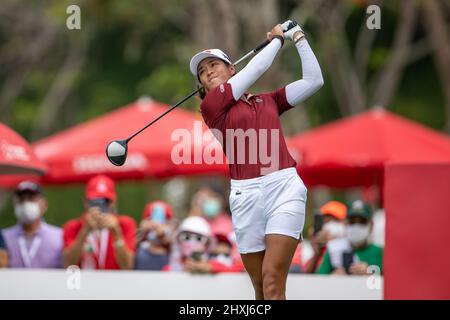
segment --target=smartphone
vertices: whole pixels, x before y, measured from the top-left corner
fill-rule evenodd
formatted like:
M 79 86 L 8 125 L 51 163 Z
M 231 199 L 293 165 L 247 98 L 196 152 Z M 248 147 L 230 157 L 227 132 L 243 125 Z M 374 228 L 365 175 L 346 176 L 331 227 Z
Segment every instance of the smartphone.
M 165 208 L 161 205 L 154 205 L 152 212 L 150 216 L 152 221 L 153 221 L 157 222 L 161 224 L 165 223 L 165 211 L 164 213 Z
M 94 199 L 89 201 L 89 205 L 88 203 L 89 208 L 94 207 L 99 207 L 102 213 L 106 213 L 110 212 L 109 200 L 101 198 L 97 198 L 99 199 Z
M 317 212 L 314 216 L 314 234 L 316 234 L 322 229 L 323 223 L 323 216 L 321 214 L 317 214 Z
M 347 251 L 345 252 L 343 252 L 343 266 L 347 274 L 350 274 L 350 268 L 353 263 L 353 252 Z

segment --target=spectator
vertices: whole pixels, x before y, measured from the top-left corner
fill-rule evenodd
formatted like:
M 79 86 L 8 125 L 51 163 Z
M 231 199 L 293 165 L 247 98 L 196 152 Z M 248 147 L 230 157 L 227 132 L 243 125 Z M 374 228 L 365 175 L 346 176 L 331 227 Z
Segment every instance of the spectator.
M 162 269 L 166 271 L 181 271 L 185 270 L 185 266 L 188 261 L 195 260 L 199 262 L 206 262 L 208 259 L 208 249 L 211 242 L 211 231 L 208 223 L 204 218 L 197 216 L 192 216 L 184 219 L 178 228 L 173 241 L 168 265 Z
M 164 266 L 168 264 L 169 260 L 169 251 L 174 227 L 172 223 L 173 214 L 171 206 L 164 202 L 160 201 L 154 201 L 156 202 L 151 202 L 146 205 L 140 225 L 140 229 L 138 243 L 138 248 L 135 261 L 135 269 L 146 270 L 162 270 Z
M 227 236 L 228 235 L 217 233 L 219 234 L 214 234 L 214 240 L 212 245 L 209 251 L 210 261 L 221 263 L 226 266 L 231 266 L 233 263 L 233 259 L 232 255 L 233 245 L 231 241 Z
M 385 243 L 385 228 L 386 222 L 385 215 L 385 211 L 383 207 L 383 194 L 378 186 L 372 186 L 363 189 L 362 200 L 368 203 L 374 208 L 372 220 L 373 222 L 373 229 L 372 229 L 370 241 L 374 244 L 380 247 L 384 247 Z
M 380 247 L 384 247 L 385 241 L 385 229 L 386 223 L 385 212 L 384 208 L 380 208 L 376 210 L 375 209 L 373 216 L 372 221 L 373 219 L 373 229 L 371 235 L 371 242 L 376 245 Z
M 218 233 L 214 235 L 209 251 L 209 256 L 207 261 L 197 261 L 194 259 L 189 259 L 185 265 L 185 271 L 192 273 L 207 273 L 214 274 L 228 272 L 226 273 L 235 272 L 241 272 L 245 270 L 241 258 L 235 256 L 233 251 L 235 246 L 234 241 L 224 234 Z
M 9 266 L 13 268 L 62 268 L 62 251 L 63 245 L 61 229 L 46 223 L 43 218 L 48 206 L 41 186 L 37 183 L 30 181 L 23 181 L 16 187 L 14 198 L 14 208 L 18 223 L 14 226 L 3 230 L 3 235 L 8 252 L 9 262 Z
M 346 228 L 347 238 L 330 241 L 327 251 L 319 268 L 317 273 L 322 274 L 340 274 L 361 275 L 368 275 L 368 266 L 376 266 L 381 274 L 382 270 L 382 264 L 383 248 L 370 243 L 370 236 L 373 228 L 372 211 L 369 205 L 361 200 L 356 200 L 349 206 L 346 223 Z
M 231 216 L 225 211 L 226 205 L 224 196 L 225 192 L 221 185 L 215 182 L 211 182 L 202 186 L 193 197 L 189 216 L 201 216 L 206 219 L 210 226 L 212 233 L 219 233 L 229 235 L 233 232 L 233 228 Z
M 0 231 L 0 268 L 4 268 L 8 267 L 8 256 L 7 249 L 1 230 Z
M 319 211 L 320 218 L 322 221 L 322 229 L 318 230 L 310 230 L 309 235 L 311 246 L 313 249 L 314 255 L 306 264 L 305 268 L 307 273 L 315 273 L 320 265 L 324 255 L 328 241 L 338 238 L 341 238 L 345 236 L 345 224 L 344 222 L 346 217 L 347 211 L 345 204 L 337 201 L 330 201 L 322 206 Z
M 191 216 L 201 216 L 205 218 L 209 224 L 213 234 L 225 234 L 230 239 L 234 239 L 235 237 L 231 216 L 226 209 L 228 201 L 225 198 L 226 191 L 222 185 L 216 181 L 209 181 L 201 186 L 192 199 L 191 205 L 191 209 L 188 215 Z M 237 242 L 232 240 L 233 246 L 233 259 L 241 261 L 241 258 L 237 248 Z
M 114 181 L 108 177 L 103 175 L 98 175 L 89 180 L 86 187 L 85 198 L 85 202 L 86 212 L 78 219 L 71 220 L 66 223 L 63 228 L 64 232 L 64 264 L 66 267 L 70 265 L 78 265 L 84 269 L 132 269 L 134 264 L 134 258 L 136 227 L 134 220 L 130 217 L 116 213 L 116 194 Z

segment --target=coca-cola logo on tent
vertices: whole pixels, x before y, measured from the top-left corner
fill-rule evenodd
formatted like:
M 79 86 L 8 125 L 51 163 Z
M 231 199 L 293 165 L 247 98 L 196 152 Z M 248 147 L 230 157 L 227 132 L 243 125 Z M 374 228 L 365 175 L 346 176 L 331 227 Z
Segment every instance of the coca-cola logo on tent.
M 11 144 L 4 140 L 0 140 L 0 152 L 2 153 L 2 157 L 7 160 L 15 160 L 26 161 L 30 161 L 30 155 L 24 147 L 19 145 L 15 145 Z
M 138 153 L 132 153 L 127 157 L 127 161 L 125 165 L 120 167 L 112 165 L 103 154 L 96 155 L 92 155 L 80 156 L 73 159 L 72 165 L 74 172 L 82 174 L 83 173 L 91 173 L 113 171 L 120 171 L 143 170 L 148 167 L 148 161 L 144 154 Z

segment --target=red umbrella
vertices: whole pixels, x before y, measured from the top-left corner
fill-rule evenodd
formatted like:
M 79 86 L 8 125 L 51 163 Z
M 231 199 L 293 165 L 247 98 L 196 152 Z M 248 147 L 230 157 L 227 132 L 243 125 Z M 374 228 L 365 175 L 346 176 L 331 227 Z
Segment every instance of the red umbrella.
M 450 137 L 382 109 L 375 109 L 370 111 L 325 125 L 294 137 L 290 140 L 291 146 L 295 147 L 300 156 L 298 170 L 308 185 L 326 185 L 340 188 L 356 186 L 366 186 L 374 184 L 382 185 L 383 179 L 383 172 L 385 164 L 391 162 L 420 162 L 425 163 L 450 161 Z
M 176 109 L 134 138 L 129 144 L 127 160 L 123 166 L 119 167 L 112 165 L 107 159 L 105 152 L 107 144 L 113 140 L 125 138 L 165 111 L 169 107 L 148 99 L 142 99 L 137 102 L 104 115 L 39 141 L 32 145 L 39 158 L 47 163 L 50 171 L 43 177 L 43 182 L 56 183 L 82 182 L 94 175 L 101 173 L 106 174 L 115 179 L 142 179 L 146 177 L 168 177 L 178 175 L 201 174 L 228 174 L 228 168 L 226 164 L 206 164 L 201 158 L 206 146 L 215 146 L 214 149 L 221 150 L 219 142 L 202 142 L 202 134 L 211 133 L 203 123 L 200 115 L 180 109 Z M 180 145 L 181 137 L 184 137 L 191 153 L 188 157 L 192 163 L 178 163 L 172 159 L 172 151 Z M 178 133 L 176 137 L 171 136 Z
M 45 164 L 39 161 L 33 152 L 28 142 L 13 130 L 2 123 L 0 123 L 0 174 L 3 175 L 32 174 L 41 174 L 45 172 L 46 168 Z

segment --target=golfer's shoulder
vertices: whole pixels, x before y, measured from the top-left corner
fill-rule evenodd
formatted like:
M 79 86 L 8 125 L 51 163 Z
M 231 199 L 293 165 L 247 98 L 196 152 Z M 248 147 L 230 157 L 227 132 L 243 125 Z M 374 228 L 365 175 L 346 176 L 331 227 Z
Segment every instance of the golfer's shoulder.
M 277 102 L 284 102 L 284 101 L 286 98 L 286 93 L 285 86 L 284 86 L 271 91 L 260 93 L 258 95 L 259 97 L 264 98 L 274 99 Z
M 209 91 L 205 96 L 201 104 L 201 108 L 216 107 L 218 103 L 219 104 L 227 104 L 235 102 L 232 92 L 231 84 L 229 83 L 224 83 L 219 85 L 215 88 Z
M 284 86 L 270 92 L 266 92 L 259 95 L 260 96 L 262 101 L 264 101 L 265 105 L 277 107 L 280 115 L 286 111 L 294 107 L 294 105 L 291 105 L 288 101 L 286 93 L 286 86 Z

